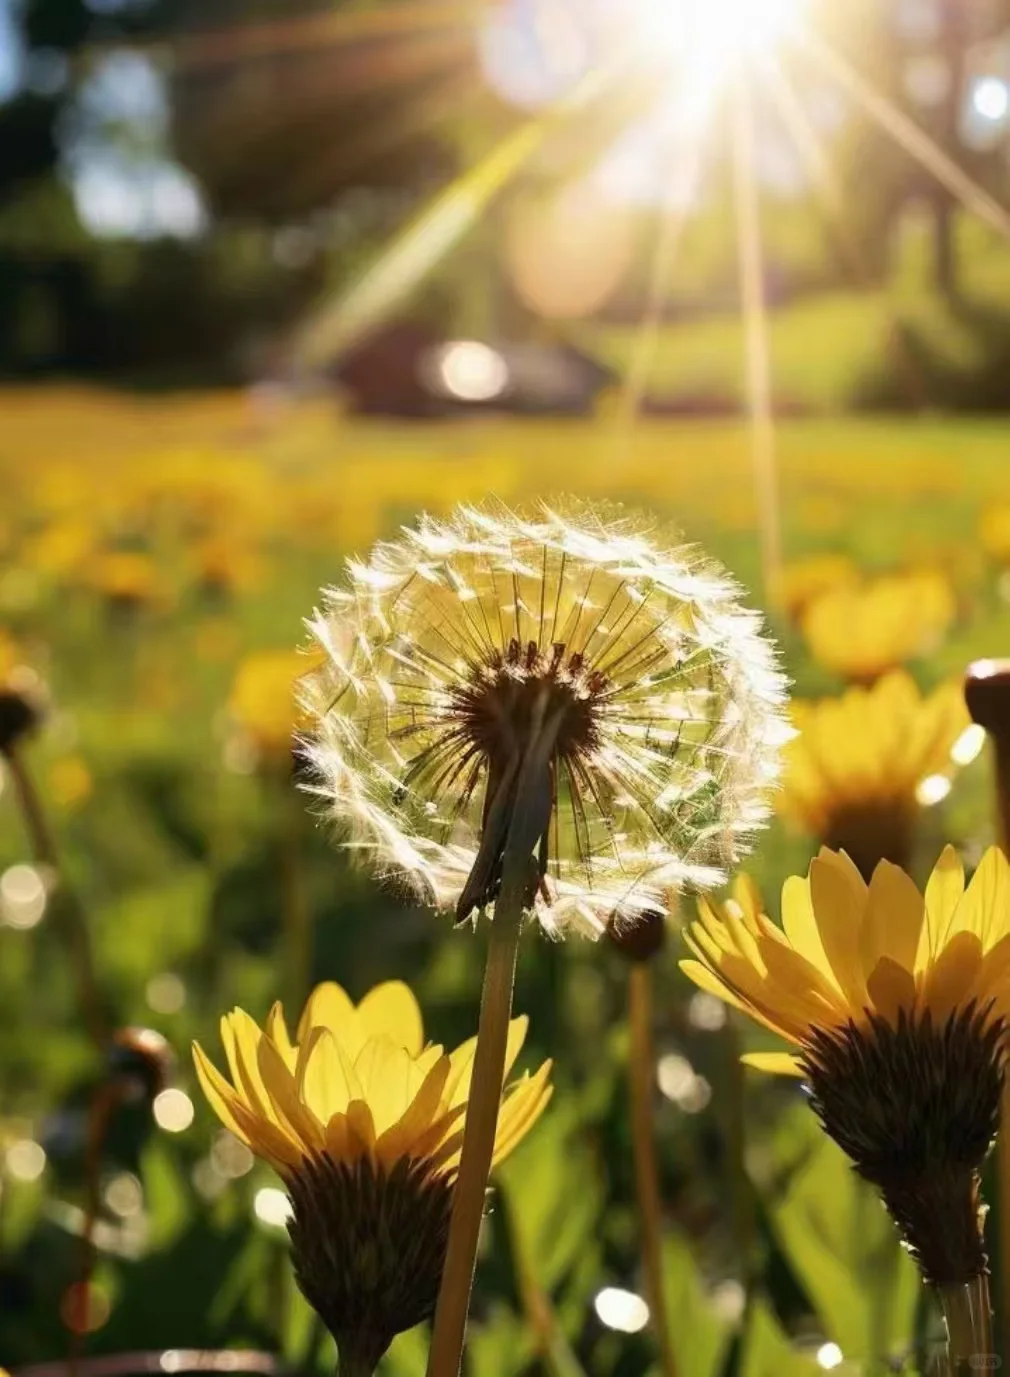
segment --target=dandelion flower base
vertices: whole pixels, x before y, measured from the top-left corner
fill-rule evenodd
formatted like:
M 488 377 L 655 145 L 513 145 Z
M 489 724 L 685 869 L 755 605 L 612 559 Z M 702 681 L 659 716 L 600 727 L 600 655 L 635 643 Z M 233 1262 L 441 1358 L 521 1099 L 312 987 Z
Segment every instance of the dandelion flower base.
M 876 1015 L 867 1025 L 814 1033 L 802 1060 L 811 1088 L 811 1102 L 827 1133 L 852 1158 L 860 1175 L 877 1186 L 902 1236 L 927 1281 L 940 1289 L 964 1284 L 986 1272 L 979 1169 L 996 1135 L 1004 1073 L 1005 1025 L 971 1004 L 935 1027 L 928 1013 L 921 1020 L 900 1015 L 896 1027 Z
M 294 1212 L 289 1225 L 295 1274 L 303 1294 L 335 1338 L 340 1356 L 340 1372 L 372 1372 L 395 1336 L 433 1316 L 444 1262 L 453 1192 L 452 1183 L 442 1176 L 432 1176 L 425 1163 L 400 1159 L 389 1169 L 365 1159 L 349 1164 L 323 1156 L 306 1159 L 287 1181 Z

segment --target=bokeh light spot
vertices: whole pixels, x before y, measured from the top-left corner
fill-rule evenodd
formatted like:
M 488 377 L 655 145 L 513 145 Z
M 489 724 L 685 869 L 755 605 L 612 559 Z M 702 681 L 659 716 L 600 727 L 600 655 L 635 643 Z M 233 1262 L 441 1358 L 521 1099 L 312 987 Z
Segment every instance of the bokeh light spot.
M 163 1091 L 157 1095 L 153 1103 L 153 1112 L 156 1123 L 166 1132 L 181 1133 L 190 1127 L 195 1117 L 194 1103 L 185 1092 L 179 1089 L 172 1088 Z
M 7 1150 L 5 1156 L 5 1165 L 7 1173 L 16 1180 L 26 1183 L 34 1182 L 41 1176 L 46 1166 L 46 1154 L 41 1144 L 31 1139 L 21 1139 L 11 1145 Z
M 622 1288 L 606 1287 L 597 1294 L 594 1301 L 594 1308 L 601 1323 L 608 1328 L 623 1333 L 632 1334 L 640 1332 L 648 1324 L 650 1313 L 649 1308 L 645 1300 L 635 1293 Z
M 273 1187 L 265 1187 L 258 1190 L 254 1198 L 253 1207 L 254 1214 L 259 1221 L 271 1227 L 284 1228 L 292 1215 L 291 1202 L 283 1190 Z

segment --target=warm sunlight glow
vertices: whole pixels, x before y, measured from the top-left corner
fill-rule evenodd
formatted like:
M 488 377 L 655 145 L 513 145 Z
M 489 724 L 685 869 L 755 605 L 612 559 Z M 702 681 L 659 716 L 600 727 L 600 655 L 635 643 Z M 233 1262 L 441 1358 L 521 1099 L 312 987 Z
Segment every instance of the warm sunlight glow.
M 637 0 L 638 25 L 651 49 L 662 48 L 679 64 L 684 61 L 710 88 L 723 86 L 747 59 L 771 51 L 795 28 L 806 0 L 703 0 Z

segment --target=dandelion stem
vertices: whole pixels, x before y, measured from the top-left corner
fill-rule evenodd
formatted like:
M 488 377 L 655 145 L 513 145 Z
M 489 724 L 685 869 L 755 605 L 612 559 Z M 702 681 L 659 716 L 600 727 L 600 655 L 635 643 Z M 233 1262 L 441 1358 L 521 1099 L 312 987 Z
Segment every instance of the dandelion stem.
M 19 750 L 10 745 L 4 754 L 36 864 L 47 868 L 56 876 L 57 886 L 53 896 L 52 911 L 54 918 L 61 920 L 65 930 L 77 987 L 79 1007 L 92 1040 L 100 1050 L 106 1046 L 107 1034 L 95 970 L 90 934 L 85 912 L 76 894 L 69 886 L 62 868 L 56 839 L 35 784 Z
M 654 1106 L 655 1058 L 652 1031 L 652 977 L 648 961 L 632 964 L 629 974 L 629 1017 L 631 1044 L 629 1069 L 632 1137 L 636 1188 L 640 1220 L 645 1289 L 665 1377 L 676 1377 L 677 1365 L 671 1341 L 663 1281 L 661 1224 L 662 1208 L 654 1134 Z
M 548 783 L 548 767 L 560 720 L 557 716 L 542 725 L 543 707 L 541 703 L 518 780 L 515 805 L 504 853 L 501 886 L 490 925 L 477 1040 L 468 1109 L 445 1262 L 436 1310 L 427 1370 L 428 1377 L 457 1377 L 460 1369 L 487 1183 L 490 1172 L 505 1072 L 506 1050 L 519 941 L 524 913 L 532 899 L 538 879 L 532 853 L 544 826 L 537 802 Z
M 994 1355 L 988 1277 L 982 1274 L 961 1285 L 944 1286 L 939 1292 L 947 1327 L 949 1364 L 953 1377 L 995 1367 L 998 1362 Z

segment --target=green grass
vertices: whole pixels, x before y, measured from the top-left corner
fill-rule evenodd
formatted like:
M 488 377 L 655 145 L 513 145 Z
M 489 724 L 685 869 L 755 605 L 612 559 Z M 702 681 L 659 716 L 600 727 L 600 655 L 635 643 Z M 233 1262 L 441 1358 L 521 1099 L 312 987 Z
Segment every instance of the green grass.
M 897 398 L 928 399 L 928 378 L 917 378 L 898 342 L 901 330 L 913 330 L 929 360 L 968 379 L 985 364 L 988 345 L 978 330 L 932 288 L 928 228 L 915 222 L 904 233 L 890 284 L 859 290 L 840 288 L 801 296 L 769 313 L 769 336 L 775 394 L 781 406 L 814 413 L 834 412 L 861 402 L 881 378 L 894 379 Z M 646 393 L 663 402 L 741 402 L 745 396 L 744 331 L 738 312 L 666 324 L 659 329 L 647 376 Z M 967 219 L 960 224 L 958 237 L 961 293 L 968 306 L 1004 315 L 1010 337 L 1010 250 L 994 232 Z M 639 334 L 637 327 L 590 324 L 578 331 L 581 344 L 623 374 L 634 354 Z

